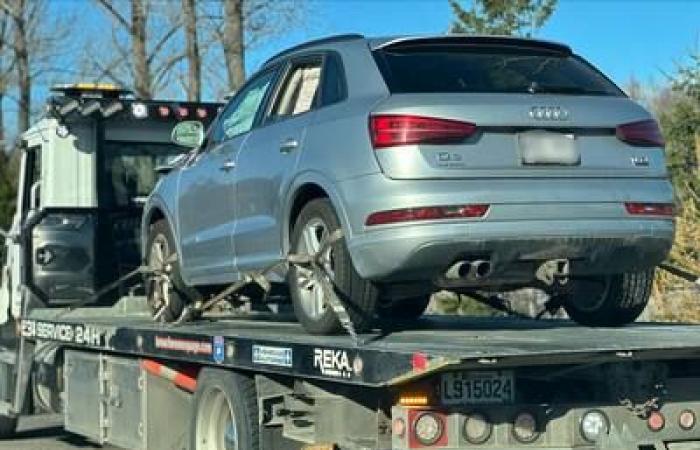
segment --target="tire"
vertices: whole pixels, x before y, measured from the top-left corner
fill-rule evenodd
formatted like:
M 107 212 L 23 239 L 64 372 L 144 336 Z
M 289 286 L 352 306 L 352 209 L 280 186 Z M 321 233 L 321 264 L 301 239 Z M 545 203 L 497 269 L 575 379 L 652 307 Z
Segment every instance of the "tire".
M 9 439 L 15 436 L 17 428 L 18 418 L 14 417 L 4 416 L 0 415 L 0 440 Z
M 332 270 L 336 293 L 343 303 L 357 331 L 364 331 L 372 324 L 376 310 L 378 291 L 372 282 L 361 278 L 354 267 L 345 242 L 342 238 L 332 246 L 328 259 L 328 268 Z M 324 335 L 336 333 L 341 330 L 340 322 L 330 306 L 324 302 L 320 289 L 320 284 L 307 275 L 310 273 L 293 265 L 289 272 L 289 284 L 295 315 L 304 328 L 310 333 Z M 318 247 L 325 237 L 340 228 L 340 223 L 328 199 L 315 199 L 304 206 L 298 217 L 292 233 L 291 246 L 292 252 L 307 253 L 307 246 Z M 311 243 L 307 244 L 303 239 L 304 229 Z
M 197 387 L 193 401 L 194 405 L 190 431 L 191 450 L 224 450 L 230 448 L 241 450 L 259 450 L 260 444 L 258 417 L 258 405 L 255 384 L 252 378 L 239 373 L 210 368 L 204 368 L 200 373 L 197 380 Z M 226 437 L 234 439 L 233 446 L 231 441 L 227 441 Z
M 646 307 L 650 297 L 654 270 L 619 274 L 602 277 L 588 281 L 573 281 L 572 290 L 564 299 L 564 308 L 570 318 L 581 325 L 599 327 L 611 327 L 622 326 L 635 321 Z
M 409 298 L 393 301 L 379 302 L 377 309 L 377 314 L 380 319 L 389 320 L 393 319 L 406 320 L 414 320 L 422 316 L 429 304 L 432 295 L 424 295 L 416 297 Z
M 160 322 L 171 322 L 179 318 L 187 304 L 197 298 L 197 294 L 195 290 L 186 286 L 180 274 L 180 263 L 179 258 L 172 258 L 176 251 L 176 246 L 168 225 L 165 220 L 159 220 L 150 226 L 146 250 L 146 263 L 153 269 L 163 269 L 164 262 L 169 262 L 170 267 L 169 276 L 167 305 L 159 317 Z M 158 281 L 152 278 L 147 278 L 145 284 L 147 302 L 154 316 L 160 310 L 159 306 L 162 302 Z M 161 248 L 162 257 L 157 256 L 156 246 Z

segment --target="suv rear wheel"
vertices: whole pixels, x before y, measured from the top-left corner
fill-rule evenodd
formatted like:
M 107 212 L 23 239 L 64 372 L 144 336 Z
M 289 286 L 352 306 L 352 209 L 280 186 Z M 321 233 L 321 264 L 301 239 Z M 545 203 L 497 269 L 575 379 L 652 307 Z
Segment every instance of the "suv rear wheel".
M 645 308 L 650 298 L 654 270 L 617 274 L 583 280 L 572 281 L 572 291 L 565 297 L 564 308 L 571 319 L 582 325 L 611 327 L 624 325 L 635 321 Z
M 336 293 L 344 305 L 355 328 L 359 331 L 367 328 L 373 320 L 379 292 L 372 282 L 361 278 L 355 269 L 344 241 L 341 239 L 331 246 L 324 258 L 325 269 L 336 289 Z M 341 329 L 339 320 L 324 296 L 321 284 L 311 270 L 293 265 L 289 273 L 289 285 L 295 313 L 299 321 L 308 332 L 315 334 L 329 334 L 337 332 Z M 331 234 L 341 226 L 330 202 L 326 199 L 318 199 L 310 202 L 301 210 L 293 230 L 291 241 L 292 251 L 296 253 L 314 254 L 318 252 Z

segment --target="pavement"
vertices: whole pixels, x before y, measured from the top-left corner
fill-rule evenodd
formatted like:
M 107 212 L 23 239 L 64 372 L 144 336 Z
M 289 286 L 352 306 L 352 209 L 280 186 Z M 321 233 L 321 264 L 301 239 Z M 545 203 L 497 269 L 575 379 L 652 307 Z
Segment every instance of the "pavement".
M 61 416 L 55 415 L 43 415 L 45 416 L 25 417 L 20 419 L 18 427 L 18 432 L 14 439 L 8 440 L 0 440 L 0 450 L 74 450 L 78 449 L 87 450 L 91 449 L 116 450 L 120 450 L 116 447 L 110 446 L 100 447 L 78 436 L 67 433 L 63 430 Z

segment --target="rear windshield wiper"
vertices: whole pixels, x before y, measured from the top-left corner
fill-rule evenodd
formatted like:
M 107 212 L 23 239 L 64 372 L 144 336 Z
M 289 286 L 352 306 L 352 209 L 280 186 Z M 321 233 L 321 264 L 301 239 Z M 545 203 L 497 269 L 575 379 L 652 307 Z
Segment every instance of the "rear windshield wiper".
M 564 85 L 549 85 L 533 82 L 528 86 L 527 91 L 532 94 L 539 93 L 566 94 L 585 95 L 611 95 L 607 92 L 602 90 L 590 90 L 578 86 Z

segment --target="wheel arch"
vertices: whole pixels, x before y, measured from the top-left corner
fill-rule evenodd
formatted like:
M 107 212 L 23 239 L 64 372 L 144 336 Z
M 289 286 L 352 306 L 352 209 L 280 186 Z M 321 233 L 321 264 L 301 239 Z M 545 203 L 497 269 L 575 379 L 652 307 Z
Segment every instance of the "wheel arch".
M 321 175 L 317 173 L 306 173 L 299 176 L 292 185 L 287 199 L 282 230 L 282 242 L 284 255 L 288 253 L 290 249 L 290 245 L 291 233 L 297 218 L 303 207 L 311 201 L 320 198 L 327 198 L 331 203 L 339 219 L 344 234 L 347 239 L 351 234 L 351 230 L 343 203 L 339 194 L 331 182 Z
M 175 243 L 178 255 L 181 255 L 180 240 L 179 240 L 177 231 L 174 227 L 172 217 L 165 205 L 158 198 L 152 197 L 149 201 L 144 210 L 141 227 L 141 256 L 143 261 L 145 262 L 145 258 L 150 227 L 159 220 L 165 220 Z

